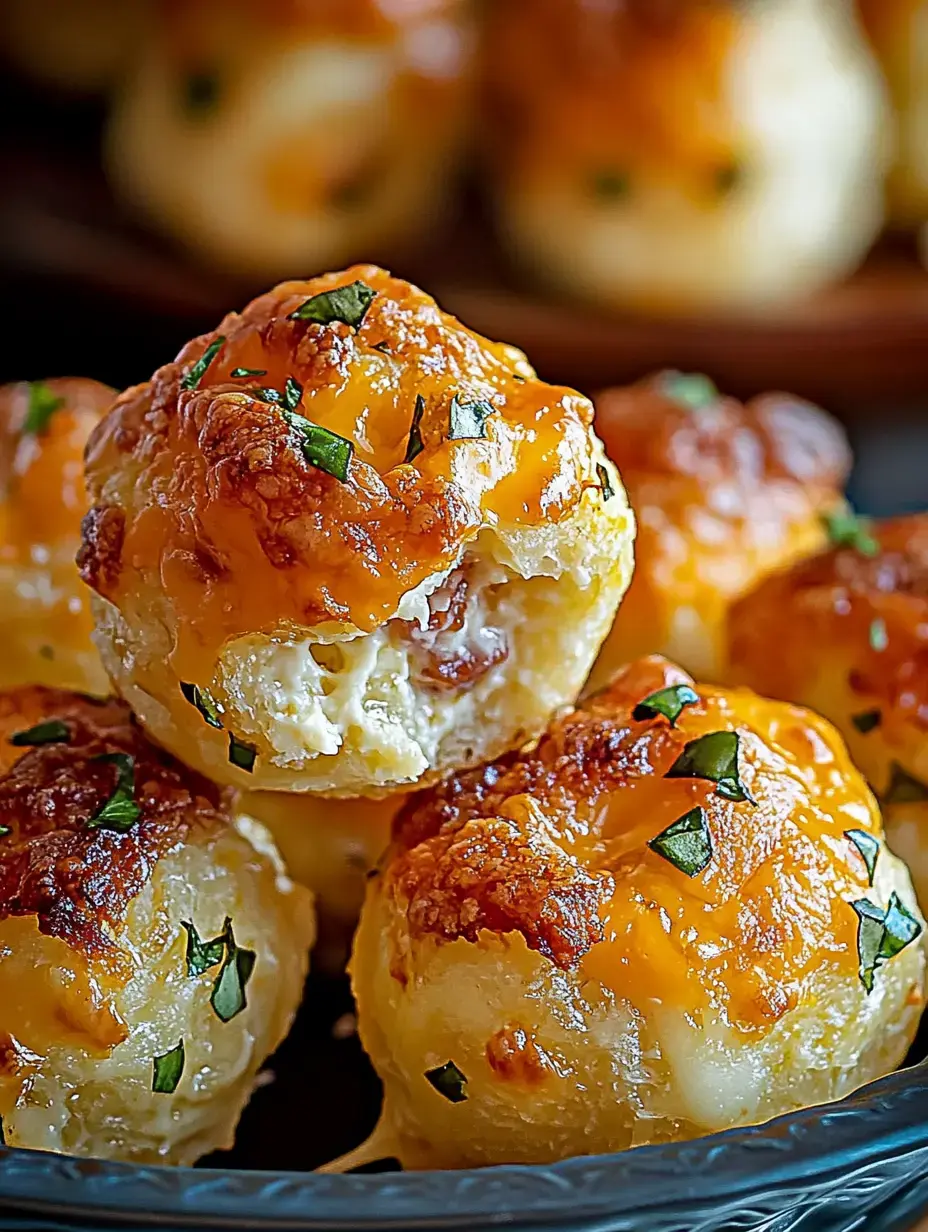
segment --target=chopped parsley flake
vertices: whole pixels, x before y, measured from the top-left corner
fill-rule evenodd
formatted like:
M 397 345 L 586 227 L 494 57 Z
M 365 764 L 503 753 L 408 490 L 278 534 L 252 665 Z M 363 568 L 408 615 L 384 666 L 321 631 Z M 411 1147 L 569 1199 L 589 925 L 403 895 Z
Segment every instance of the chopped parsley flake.
M 290 410 L 283 410 L 288 425 L 295 430 L 300 438 L 300 447 L 306 462 L 343 483 L 348 480 L 350 462 L 354 452 L 354 446 L 352 442 L 329 430 Z
M 713 381 L 702 373 L 687 374 L 674 371 L 669 371 L 662 374 L 660 381 L 661 389 L 665 396 L 682 406 L 694 410 L 704 409 L 717 401 L 720 393 Z
M 893 892 L 885 912 L 867 899 L 858 900 L 850 904 L 858 916 L 858 932 L 857 939 L 859 963 L 859 977 L 868 994 L 872 991 L 877 968 L 898 954 L 919 936 L 922 930 L 921 924 L 904 906 L 897 894 Z
M 69 743 L 71 736 L 69 727 L 62 720 L 48 720 L 23 731 L 18 732 L 9 738 L 9 742 L 13 747 L 33 747 L 57 743 Z
M 240 379 L 267 375 L 267 369 L 252 369 L 241 367 L 236 367 L 230 374 L 231 378 L 236 379 Z
M 192 391 L 197 389 L 209 368 L 225 344 L 226 338 L 220 337 L 209 344 L 200 358 L 191 366 L 182 379 L 181 386 L 184 390 Z
M 321 325 L 328 325 L 339 322 L 356 329 L 361 325 L 376 295 L 375 290 L 362 281 L 357 281 L 351 284 L 318 294 L 308 299 L 290 315 L 290 319 L 309 322 Z
M 699 695 L 689 685 L 679 684 L 660 689 L 642 700 L 633 710 L 632 716 L 635 721 L 647 721 L 662 716 L 673 726 L 685 707 L 696 704 L 700 701 Z
M 247 1007 L 246 988 L 252 974 L 256 959 L 255 952 L 238 947 L 234 937 L 231 919 L 227 918 L 221 939 L 225 946 L 225 958 L 213 987 L 210 1002 L 217 1016 L 224 1023 L 229 1022 Z
M 599 463 L 596 467 L 596 471 L 601 487 L 603 501 L 607 502 L 615 496 L 615 490 L 613 487 L 608 470 L 603 464 Z
M 696 876 L 708 866 L 712 859 L 712 846 L 705 809 L 696 807 L 678 819 L 648 843 L 648 847 L 690 878 Z
M 876 618 L 871 623 L 869 630 L 869 643 L 872 650 L 878 653 L 884 652 L 888 646 L 888 634 L 885 622 L 882 618 Z
M 421 433 L 421 422 L 426 406 L 425 398 L 421 395 L 417 395 L 414 408 L 404 461 L 406 463 L 412 462 L 423 450 L 424 446 Z
M 187 933 L 186 956 L 187 977 L 194 978 L 198 977 L 222 961 L 226 943 L 226 930 L 229 926 L 228 920 L 223 931 L 218 937 L 208 941 L 203 941 L 193 923 L 188 921 L 182 921 L 181 925 Z
M 111 795 L 87 824 L 89 828 L 112 830 L 121 833 L 127 833 L 138 820 L 141 814 L 141 807 L 134 798 L 135 788 L 135 760 L 133 756 L 120 752 L 99 755 L 91 760 L 115 765 L 117 769 L 116 787 Z
M 156 1093 L 173 1094 L 176 1090 L 184 1070 L 185 1062 L 185 1046 L 182 1038 L 175 1047 L 166 1053 L 153 1058 L 152 1091 Z
M 689 778 L 704 779 L 716 783 L 718 794 L 731 801 L 756 803 L 741 781 L 738 763 L 739 745 L 739 733 L 724 731 L 719 731 L 702 736 L 688 743 L 665 777 L 670 778 Z
M 872 711 L 861 712 L 852 716 L 851 720 L 856 729 L 863 734 L 867 734 L 880 726 L 882 719 L 881 711 L 877 709 Z
M 257 754 L 256 746 L 239 740 L 230 732 L 230 743 L 228 757 L 229 763 L 249 773 L 253 773 Z
M 449 418 L 449 440 L 468 439 L 486 439 L 486 422 L 495 412 L 496 408 L 486 401 L 464 402 L 455 394 L 450 405 Z
M 866 867 L 868 876 L 868 884 L 872 887 L 876 864 L 880 849 L 880 842 L 874 835 L 862 830 L 850 830 L 844 832 L 845 836 L 854 846 L 862 858 Z
M 220 718 L 218 705 L 208 689 L 183 681 L 180 686 L 184 698 L 199 711 L 204 720 L 213 728 L 221 730 L 223 726 Z
M 868 557 L 876 556 L 879 551 L 879 544 L 869 532 L 870 524 L 868 520 L 859 517 L 850 509 L 837 509 L 822 514 L 822 520 L 828 535 L 830 544 L 837 548 L 851 548 Z
M 65 399 L 55 395 L 46 382 L 38 381 L 29 384 L 27 411 L 22 428 L 23 435 L 40 435 L 45 432 L 53 415 L 65 404 Z
M 298 383 L 292 376 L 286 379 L 283 397 L 283 404 L 286 409 L 291 412 L 296 412 L 302 400 L 303 394 L 303 386 Z
M 450 1060 L 444 1064 L 425 1072 L 425 1077 L 435 1090 L 450 1102 L 457 1103 L 465 1101 L 468 1097 L 466 1091 L 467 1079 L 460 1069 Z

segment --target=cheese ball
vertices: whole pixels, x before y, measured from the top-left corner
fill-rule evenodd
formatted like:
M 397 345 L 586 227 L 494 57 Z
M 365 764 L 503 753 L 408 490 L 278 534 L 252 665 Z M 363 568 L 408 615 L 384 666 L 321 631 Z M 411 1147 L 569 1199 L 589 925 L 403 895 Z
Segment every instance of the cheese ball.
M 0 1111 L 7 1145 L 142 1163 L 191 1164 L 204 1153 L 228 1146 L 259 1069 L 286 1034 L 301 997 L 313 929 L 312 897 L 286 879 L 269 835 L 255 822 L 232 822 L 227 794 L 148 743 L 123 703 L 30 686 L 0 694 Z
M 822 410 L 784 393 L 765 394 L 745 404 L 720 394 L 705 376 L 665 372 L 630 387 L 607 391 L 596 400 L 596 428 L 621 472 L 638 522 L 635 574 L 628 594 L 592 674 L 591 688 L 606 684 L 617 667 L 646 653 L 662 652 L 700 678 L 718 680 L 723 676 L 726 642 L 725 620 L 730 603 L 773 569 L 817 550 L 828 541 L 822 515 L 844 503 L 841 494 L 851 466 L 850 451 L 842 428 Z
M 928 221 L 928 4 L 923 0 L 857 0 L 862 20 L 885 74 L 895 111 L 895 160 L 888 183 L 890 220 L 901 228 L 916 228 Z
M 81 520 L 88 508 L 83 479 L 83 449 L 91 432 L 115 399 L 116 391 L 94 381 L 81 379 L 58 379 L 39 382 L 23 382 L 0 387 L 0 655 L 0 688 L 30 683 L 107 693 L 110 686 L 91 640 L 90 594 L 78 575 L 74 559 L 80 544 Z
M 651 658 L 627 667 L 604 693 L 552 724 L 536 745 L 415 796 L 397 818 L 392 848 L 368 891 L 351 963 L 361 1038 L 384 1084 L 383 1122 L 376 1136 L 408 1169 L 542 1163 L 723 1130 L 838 1097 L 898 1065 L 912 1040 L 924 1001 L 923 926 L 905 867 L 883 845 L 879 809 L 833 728 L 810 712 L 743 692 L 701 686 L 662 659 Z
M 338 274 L 282 284 L 189 345 L 147 383 L 125 392 L 88 443 L 87 473 L 93 506 L 85 522 L 80 563 L 84 579 L 97 591 L 97 644 L 116 687 L 157 741 L 215 779 L 250 788 L 378 796 L 485 760 L 539 732 L 555 709 L 577 697 L 632 572 L 633 521 L 619 480 L 591 427 L 593 406 L 574 391 L 541 383 L 519 350 L 484 340 L 441 311 L 427 294 L 371 266 Z
M 928 905 L 928 515 L 919 515 L 873 524 L 850 517 L 835 521 L 831 548 L 765 580 L 731 609 L 730 626 L 730 678 L 762 691 L 812 707 L 836 725 L 848 743 L 853 758 L 881 800 L 889 844 L 909 862 L 920 901 Z
M 474 51 L 470 0 L 161 0 L 158 21 L 114 104 L 106 139 L 106 161 L 114 189 L 155 225 L 225 271 L 260 279 L 325 269 L 371 254 L 417 246 L 445 211 L 470 121 Z
M 882 227 L 888 107 L 881 77 L 848 5 L 822 0 L 774 0 L 758 5 L 719 0 L 496 0 L 487 41 L 488 113 L 486 118 L 501 229 L 512 251 L 543 281 L 593 303 L 660 314 L 761 309 L 802 297 L 855 269 Z
M 17 68 L 42 82 L 69 93 L 84 95 L 101 93 L 110 88 L 119 76 L 144 30 L 148 0 L 4 0 L 0 6 L 0 46 L 5 55 Z

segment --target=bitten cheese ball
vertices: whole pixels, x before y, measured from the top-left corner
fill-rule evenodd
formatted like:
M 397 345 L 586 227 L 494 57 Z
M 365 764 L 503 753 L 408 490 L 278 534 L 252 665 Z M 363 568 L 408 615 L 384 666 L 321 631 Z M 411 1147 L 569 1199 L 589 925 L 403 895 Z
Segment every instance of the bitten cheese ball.
M 369 888 L 351 962 L 361 1038 L 384 1084 L 384 1110 L 377 1142 L 411 1168 L 452 1168 L 511 1163 L 541 1163 L 696 1135 L 760 1121 L 807 1104 L 830 1100 L 895 1067 L 907 1052 L 923 1005 L 922 923 L 904 865 L 884 847 L 878 808 L 833 728 L 810 712 L 743 692 L 703 687 L 663 660 L 649 658 L 626 669 L 606 692 L 552 724 L 536 745 L 416 795 L 396 819 L 392 849 Z
M 928 514 L 871 524 L 849 516 L 832 522 L 832 547 L 767 579 L 732 608 L 730 619 L 730 677 L 765 692 L 810 706 L 833 722 L 847 741 L 851 754 L 882 802 L 889 845 L 909 862 L 920 901 L 928 905 Z
M 630 387 L 606 391 L 597 400 L 596 428 L 621 472 L 638 522 L 635 573 L 628 594 L 592 674 L 591 687 L 606 684 L 617 667 L 646 653 L 664 653 L 702 679 L 722 679 L 726 642 L 725 620 L 730 603 L 767 573 L 827 544 L 823 515 L 843 505 L 842 492 L 852 461 L 843 429 L 823 411 L 790 395 L 772 392 L 744 404 L 720 394 L 705 376 L 665 372 Z
M 882 226 L 888 107 L 880 75 L 849 6 L 824 0 L 779 0 L 747 5 L 731 0 L 495 0 L 487 42 L 489 89 L 485 129 L 490 143 L 499 219 L 508 245 L 538 277 L 564 291 L 603 305 L 659 313 L 760 309 L 804 296 L 856 268 Z
M 116 391 L 89 379 L 59 379 L 42 382 L 24 382 L 0 387 L 0 687 L 33 683 L 107 693 L 110 686 L 91 640 L 90 594 L 78 575 L 74 559 L 80 544 L 80 523 L 88 507 L 83 478 L 83 450 L 89 435 L 116 397 Z
M 475 34 L 468 0 L 161 0 L 157 22 L 115 103 L 106 140 L 107 164 L 114 187 L 157 226 L 224 270 L 259 279 L 284 276 L 293 270 L 314 271 L 417 244 L 441 217 L 454 182 L 470 120 Z
M 88 445 L 87 472 L 93 505 L 84 525 L 81 572 L 97 593 L 97 643 L 114 682 L 154 739 L 216 779 L 258 789 L 378 796 L 496 755 L 539 732 L 555 709 L 575 698 L 614 615 L 632 568 L 633 521 L 619 479 L 592 430 L 592 406 L 577 393 L 540 382 L 520 351 L 484 340 L 441 311 L 428 295 L 371 266 L 281 285 L 190 344 L 149 382 L 124 393 Z
M 857 0 L 862 20 L 884 71 L 895 110 L 895 161 L 888 182 L 890 220 L 902 228 L 917 228 L 928 222 L 928 4 L 923 0 Z
M 301 997 L 313 927 L 312 898 L 286 880 L 268 834 L 255 823 L 232 823 L 225 793 L 148 743 L 123 703 L 34 687 L 0 693 L 0 1114 L 7 1145 L 92 1157 L 187 1165 L 213 1149 L 231 1146 L 233 1133 L 261 1065 L 285 1035 Z

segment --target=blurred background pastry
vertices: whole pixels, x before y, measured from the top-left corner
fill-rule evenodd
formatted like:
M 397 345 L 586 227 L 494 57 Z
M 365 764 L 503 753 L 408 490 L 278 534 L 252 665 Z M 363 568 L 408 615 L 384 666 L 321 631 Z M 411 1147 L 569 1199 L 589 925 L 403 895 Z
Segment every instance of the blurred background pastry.
M 89 441 L 86 464 L 91 500 L 80 557 L 83 578 L 96 590 L 97 643 L 114 684 L 155 739 L 213 778 L 246 788 L 377 797 L 479 762 L 536 735 L 555 709 L 575 699 L 618 607 L 631 573 L 634 524 L 620 481 L 592 428 L 593 407 L 581 394 L 540 382 L 520 351 L 478 337 L 415 287 L 372 266 L 280 285 L 187 346 L 149 382 L 126 391 Z
M 662 313 L 761 307 L 803 296 L 853 270 L 862 260 L 882 226 L 886 107 L 884 85 L 849 5 L 828 0 L 779 0 L 748 6 L 725 0 L 497 0 L 490 10 L 485 38 L 493 193 L 506 243 L 542 282 L 601 305 Z
M 254 822 L 232 822 L 229 795 L 147 742 L 125 705 L 37 687 L 0 693 L 0 1109 L 6 1145 L 146 1163 L 190 1164 L 210 1150 L 228 1146 L 259 1069 L 287 1032 L 301 998 L 314 927 L 311 895 L 288 881 L 267 832 Z
M 855 761 L 880 797 L 889 844 L 909 863 L 921 903 L 928 903 L 928 514 L 875 523 L 844 516 L 833 521 L 831 547 L 768 578 L 733 607 L 730 618 L 730 679 L 815 709 L 839 727 Z
M 136 50 L 145 29 L 149 0 L 4 0 L 0 7 L 0 52 L 21 71 L 60 90 L 79 95 L 103 93 L 115 84 Z
M 834 728 L 813 713 L 743 692 L 701 686 L 663 660 L 647 659 L 624 670 L 606 692 L 551 724 L 536 746 L 415 795 L 397 818 L 394 843 L 369 887 L 351 963 L 362 1040 L 384 1084 L 384 1116 L 373 1142 L 412 1169 L 545 1162 L 682 1138 L 764 1120 L 798 1106 L 835 1098 L 898 1065 L 912 1040 L 923 1003 L 922 922 L 905 866 L 885 848 L 876 804 Z M 860 914 L 893 933 L 891 947 L 858 945 Z
M 114 401 L 117 392 L 95 381 L 75 378 L 17 383 L 0 388 L 0 646 L 0 686 L 35 683 L 99 693 L 109 692 L 109 684 L 91 639 L 90 593 L 78 575 L 74 557 L 80 544 L 81 520 L 88 507 L 83 475 L 83 450 L 90 433 Z
M 439 219 L 451 190 L 469 123 L 474 40 L 469 0 L 429 0 L 399 4 L 376 0 L 160 0 L 153 26 L 115 101 L 106 139 L 108 172 L 117 191 L 161 229 L 219 267 L 256 279 L 310 274 L 353 260 L 418 244 Z
M 647 653 L 662 652 L 702 679 L 722 679 L 726 645 L 725 620 L 730 603 L 765 574 L 827 544 L 824 513 L 843 506 L 843 492 L 852 461 L 843 428 L 824 411 L 784 393 L 765 394 L 744 403 L 720 393 L 706 376 L 667 371 L 627 388 L 608 390 L 596 398 L 596 427 L 620 472 L 637 519 L 636 564 L 631 586 L 593 671 L 589 688 L 603 687 L 619 665 Z

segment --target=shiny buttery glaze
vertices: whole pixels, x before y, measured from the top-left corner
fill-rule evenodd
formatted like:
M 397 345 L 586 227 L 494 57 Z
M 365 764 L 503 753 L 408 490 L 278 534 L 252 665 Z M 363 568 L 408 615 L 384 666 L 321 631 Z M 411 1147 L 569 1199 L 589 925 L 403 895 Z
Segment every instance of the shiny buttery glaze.
M 113 1006 L 113 999 L 133 973 L 134 957 L 113 939 L 124 921 L 128 907 L 149 880 L 159 859 L 185 842 L 194 830 L 209 831 L 228 821 L 225 793 L 146 741 L 124 704 L 48 689 L 28 687 L 0 694 L 0 1050 L 0 1116 L 12 1106 L 29 1074 L 29 1056 L 39 1060 L 48 1047 L 69 1041 L 94 1055 L 104 1055 L 128 1036 L 127 1026 Z M 86 825 L 114 791 L 117 767 L 98 758 L 120 752 L 134 758 L 135 798 L 143 808 L 139 819 L 126 834 Z M 12 746 L 11 736 L 53 719 L 67 724 L 69 741 L 24 748 Z M 50 979 L 25 978 L 22 962 L 32 970 L 36 962 L 49 965 Z M 36 949 L 36 931 L 53 942 Z
M 740 19 L 736 6 L 724 0 L 609 0 L 595 4 L 577 0 L 497 0 L 488 32 L 489 96 L 502 173 L 516 184 L 564 181 L 566 169 L 573 168 L 578 193 L 611 198 L 607 182 L 615 176 L 632 192 L 637 174 L 685 183 L 696 201 L 717 203 L 738 159 L 738 129 L 726 96 L 728 57 L 738 35 Z
M 769 578 L 732 608 L 730 620 L 731 675 L 771 694 L 813 704 L 846 734 L 857 763 L 879 791 L 885 789 L 894 757 L 916 774 L 928 766 L 928 515 L 917 515 L 867 526 L 864 533 L 872 542 L 872 555 L 853 546 L 834 547 Z M 875 712 L 879 715 L 878 728 L 864 733 L 855 728 L 854 717 Z
M 542 384 L 516 349 L 488 342 L 440 311 L 429 296 L 373 267 L 357 267 L 339 274 L 282 284 L 183 349 L 177 361 L 158 370 L 151 382 L 126 391 L 89 443 L 86 469 L 94 505 L 86 521 L 80 563 L 84 580 L 117 606 L 146 579 L 162 587 L 173 609 L 179 640 L 174 662 L 182 679 L 193 679 L 226 640 L 248 632 L 268 633 L 327 624 L 370 631 L 394 615 L 402 595 L 454 561 L 483 526 L 551 524 L 575 510 L 585 489 L 596 487 L 590 403 L 571 391 Z M 308 463 L 280 410 L 248 393 L 249 388 L 283 388 L 289 377 L 303 386 L 298 413 L 354 442 L 355 449 L 346 484 Z M 309 297 L 359 279 L 378 292 L 359 329 L 292 320 L 289 315 Z M 448 440 L 449 407 L 456 394 L 462 402 L 491 402 L 485 440 Z M 219 337 L 224 344 L 195 391 L 183 390 L 181 380 Z M 423 451 L 408 465 L 405 456 L 418 394 L 426 401 L 421 423 Z M 231 379 L 235 368 L 262 369 L 260 377 Z
M 391 897 L 406 931 L 394 939 L 394 976 L 404 982 L 415 969 L 415 945 L 428 938 L 446 941 L 515 932 L 554 963 L 601 983 L 644 1013 L 653 1001 L 681 1009 L 699 1022 L 702 1012 L 722 1018 L 741 1033 L 764 1032 L 804 999 L 815 975 L 825 965 L 851 975 L 857 967 L 857 918 L 849 903 L 866 895 L 868 880 L 863 861 L 843 831 L 860 828 L 881 836 L 877 806 L 828 725 L 811 713 L 745 693 L 698 686 L 700 702 L 685 709 L 673 728 L 663 717 L 639 722 L 630 717 L 636 704 L 659 688 L 691 679 L 662 659 L 651 658 L 628 667 L 609 689 L 550 727 L 536 746 L 414 796 L 395 822 L 393 849 L 384 864 L 383 893 Z M 741 779 L 758 804 L 723 800 L 712 782 L 664 777 L 689 740 L 719 730 L 739 732 Z M 647 842 L 698 804 L 706 810 L 715 855 L 703 873 L 691 878 L 648 848 Z
M 766 572 L 817 549 L 827 541 L 820 514 L 842 503 L 841 492 L 850 470 L 851 456 L 842 428 L 823 411 L 788 394 L 770 393 L 743 404 L 730 397 L 708 397 L 704 405 L 692 406 L 673 395 L 675 381 L 703 380 L 664 372 L 630 387 L 606 391 L 596 399 L 596 428 L 621 473 L 638 522 L 635 576 L 592 679 L 602 685 L 618 664 L 648 652 L 673 653 L 688 669 L 717 679 L 724 656 L 724 619 L 729 603 Z

